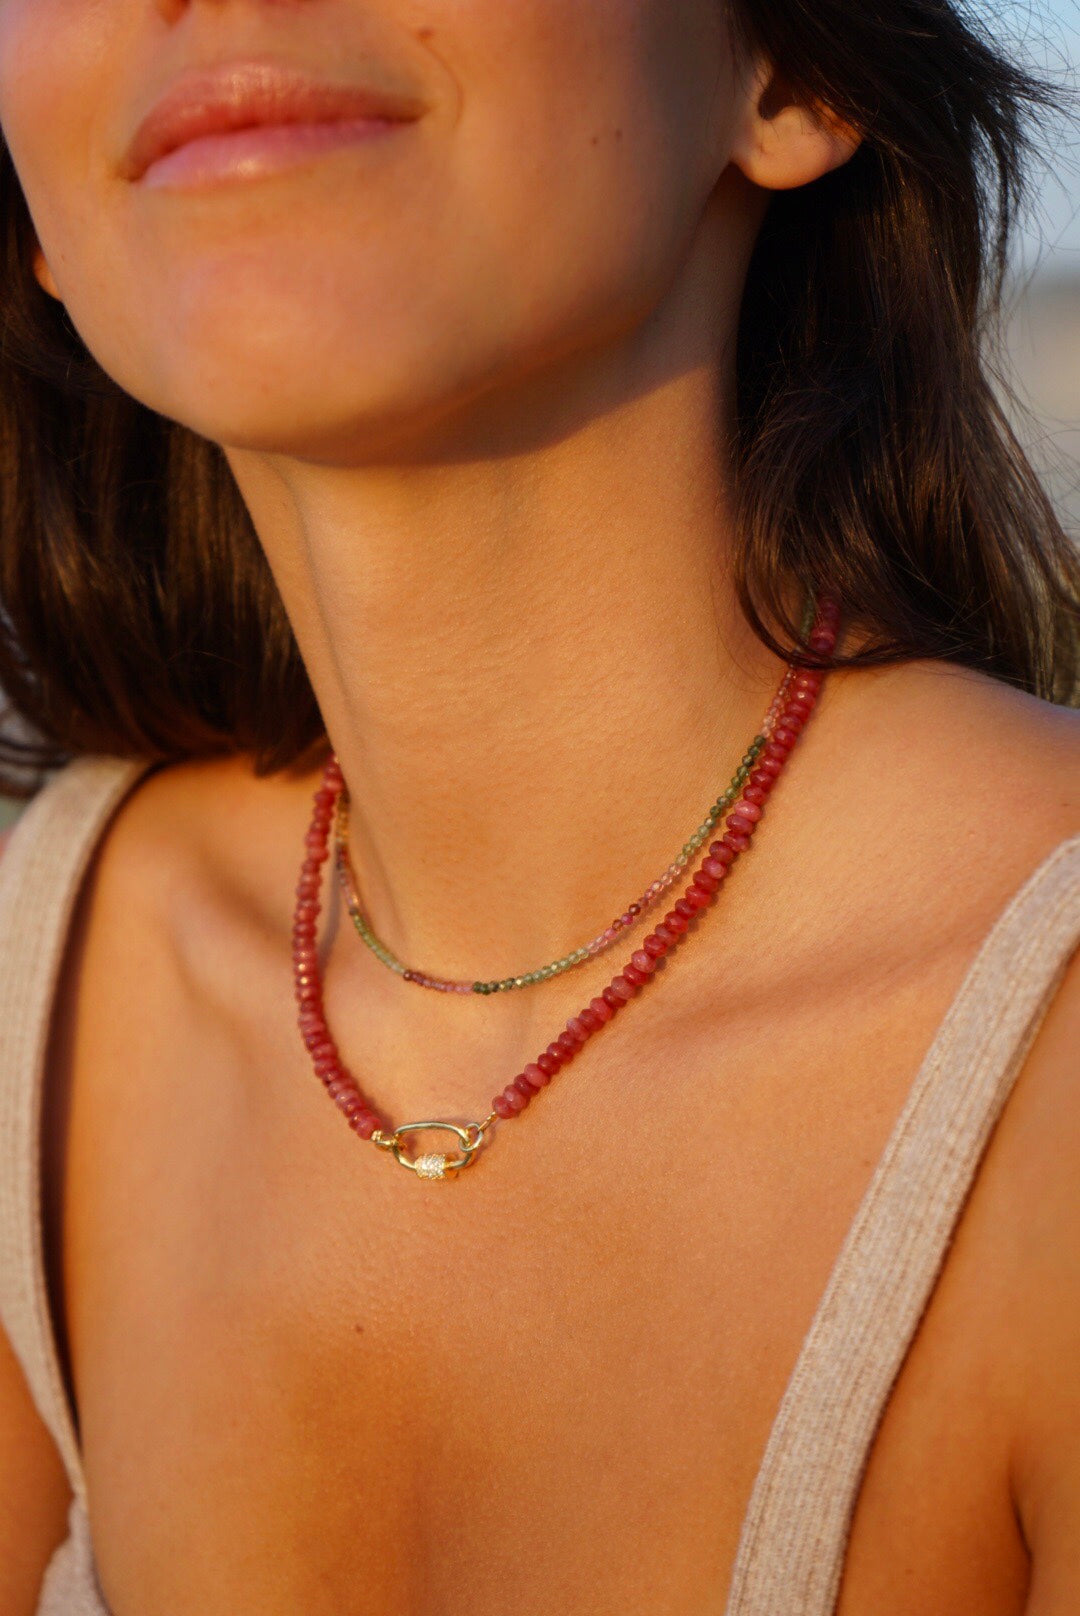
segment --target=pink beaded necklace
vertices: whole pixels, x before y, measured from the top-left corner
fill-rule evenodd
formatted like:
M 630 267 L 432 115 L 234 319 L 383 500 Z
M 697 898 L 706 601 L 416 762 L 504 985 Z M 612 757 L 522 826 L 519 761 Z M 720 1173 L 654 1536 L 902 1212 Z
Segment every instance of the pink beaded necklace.
M 708 908 L 735 861 L 749 848 L 767 799 L 816 704 L 824 673 L 788 667 L 753 749 L 753 763 L 726 820 L 725 834 L 713 842 L 683 895 L 601 993 L 569 1019 L 558 1036 L 495 1097 L 486 1120 L 461 1125 L 440 1119 L 408 1122 L 391 1129 L 370 1104 L 344 1064 L 326 1021 L 318 960 L 317 933 L 323 865 L 329 856 L 331 829 L 345 784 L 337 757 L 331 754 L 314 797 L 312 822 L 305 837 L 306 852 L 297 889 L 292 934 L 292 954 L 299 1027 L 317 1076 L 357 1136 L 392 1154 L 398 1162 L 425 1180 L 454 1177 L 472 1161 L 496 1121 L 517 1117 L 554 1076 L 616 1012 L 652 980 L 658 960 L 678 944 L 693 919 Z M 812 654 L 831 656 L 837 642 L 840 612 L 836 600 L 826 595 L 818 599 L 807 644 Z M 412 1157 L 404 1145 L 409 1133 L 440 1129 L 455 1136 L 461 1152 L 451 1157 L 431 1152 Z

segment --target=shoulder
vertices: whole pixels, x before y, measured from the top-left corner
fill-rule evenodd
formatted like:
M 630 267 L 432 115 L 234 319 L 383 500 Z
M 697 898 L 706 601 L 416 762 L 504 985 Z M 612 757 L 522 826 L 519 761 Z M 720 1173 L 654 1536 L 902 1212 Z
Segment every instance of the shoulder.
M 287 937 L 291 921 L 291 900 L 317 776 L 257 775 L 250 755 L 240 753 L 226 757 L 193 760 L 162 765 L 139 781 L 124 798 L 102 839 L 86 899 L 96 935 L 122 951 L 136 934 L 147 957 L 162 953 L 176 963 L 183 959 L 200 974 L 217 952 L 241 933 L 251 941 L 259 932 Z
M 1045 702 L 993 678 L 951 664 L 922 661 L 836 676 L 823 701 L 820 741 L 808 736 L 818 755 L 815 783 L 832 773 L 838 787 L 828 800 L 843 796 L 852 824 L 851 857 L 876 854 L 885 870 L 903 873 L 896 900 L 937 905 L 944 889 L 958 921 L 968 912 L 977 933 L 995 909 L 1057 845 L 1080 832 L 1080 711 Z

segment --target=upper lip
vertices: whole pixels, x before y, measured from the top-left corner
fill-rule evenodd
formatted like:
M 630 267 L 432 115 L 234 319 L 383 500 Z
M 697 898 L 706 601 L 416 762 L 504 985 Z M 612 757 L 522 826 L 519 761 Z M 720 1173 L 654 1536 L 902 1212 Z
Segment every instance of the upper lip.
M 138 180 L 155 161 L 183 144 L 205 135 L 261 125 L 371 117 L 399 121 L 415 120 L 424 109 L 415 95 L 378 85 L 321 80 L 293 67 L 270 61 L 233 62 L 184 74 L 174 82 L 143 117 L 125 153 L 121 171 L 127 179 Z

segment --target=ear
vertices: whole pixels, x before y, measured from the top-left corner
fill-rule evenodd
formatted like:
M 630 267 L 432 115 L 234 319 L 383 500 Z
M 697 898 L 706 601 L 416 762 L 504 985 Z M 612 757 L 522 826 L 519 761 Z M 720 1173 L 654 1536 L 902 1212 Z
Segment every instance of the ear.
M 32 261 L 33 272 L 38 282 L 46 292 L 57 300 L 61 300 L 61 295 L 40 245 L 35 245 Z
M 862 134 L 825 106 L 811 106 L 797 99 L 788 80 L 763 58 L 753 66 L 743 112 L 734 139 L 731 160 L 749 180 L 768 190 L 790 189 L 810 183 L 845 163 L 854 153 L 862 141 Z

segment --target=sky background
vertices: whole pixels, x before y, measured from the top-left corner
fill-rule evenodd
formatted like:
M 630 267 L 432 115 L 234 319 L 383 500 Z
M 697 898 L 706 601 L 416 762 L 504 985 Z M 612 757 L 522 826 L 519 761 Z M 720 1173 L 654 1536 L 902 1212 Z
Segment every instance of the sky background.
M 1049 164 L 1037 173 L 1037 206 L 1018 247 L 1021 267 L 1054 276 L 1072 275 L 1080 280 L 1080 0 L 968 0 L 972 12 L 980 13 L 1035 65 L 1069 87 L 1076 103 L 1072 127 L 1059 125 L 1054 129 Z

